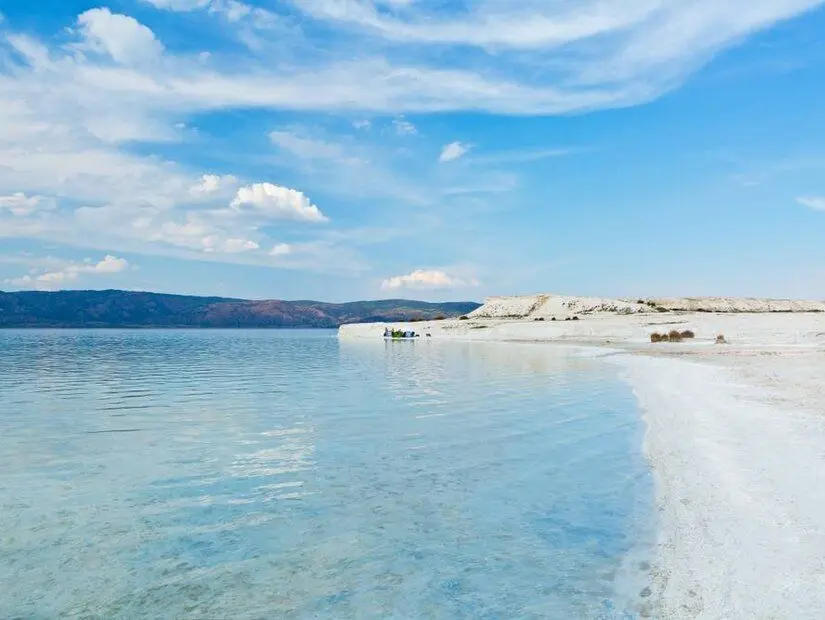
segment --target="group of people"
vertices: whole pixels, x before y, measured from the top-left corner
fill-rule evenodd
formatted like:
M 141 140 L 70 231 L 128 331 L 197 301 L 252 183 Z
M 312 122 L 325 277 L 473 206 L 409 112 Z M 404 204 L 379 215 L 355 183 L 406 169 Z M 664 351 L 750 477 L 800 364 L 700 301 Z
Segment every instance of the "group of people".
M 415 338 L 421 336 L 413 331 L 395 330 L 396 329 L 385 328 L 384 333 L 384 338 Z

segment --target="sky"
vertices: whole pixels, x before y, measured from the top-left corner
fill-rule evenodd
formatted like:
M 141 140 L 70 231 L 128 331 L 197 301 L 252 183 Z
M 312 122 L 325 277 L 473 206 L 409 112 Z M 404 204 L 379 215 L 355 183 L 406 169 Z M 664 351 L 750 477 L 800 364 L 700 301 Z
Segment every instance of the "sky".
M 720 295 L 825 298 L 825 0 L 127 0 L 0 0 L 0 290 L 124 289 L 251 298 L 343 300 L 389 298 L 480 300 L 486 296 L 543 292 L 599 296 Z

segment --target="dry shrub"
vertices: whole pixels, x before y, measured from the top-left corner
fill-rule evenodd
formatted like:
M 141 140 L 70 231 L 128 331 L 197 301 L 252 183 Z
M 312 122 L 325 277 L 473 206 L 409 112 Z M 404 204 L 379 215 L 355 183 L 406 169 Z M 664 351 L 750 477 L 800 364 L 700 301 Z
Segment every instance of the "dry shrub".
M 681 332 L 681 337 L 684 339 L 691 339 L 695 338 L 695 333 L 690 330 L 686 330 Z
M 459 321 L 460 320 L 464 321 L 469 320 L 469 317 L 465 315 L 463 315 L 459 317 Z
M 716 337 L 715 343 L 718 344 L 727 344 L 727 341 L 724 335 L 720 334 Z
M 650 335 L 650 339 L 652 343 L 657 343 L 662 341 L 668 337 L 663 335 L 657 332 L 655 332 Z
M 671 330 L 668 335 L 668 338 L 669 342 L 681 342 L 683 338 L 681 333 L 677 330 Z

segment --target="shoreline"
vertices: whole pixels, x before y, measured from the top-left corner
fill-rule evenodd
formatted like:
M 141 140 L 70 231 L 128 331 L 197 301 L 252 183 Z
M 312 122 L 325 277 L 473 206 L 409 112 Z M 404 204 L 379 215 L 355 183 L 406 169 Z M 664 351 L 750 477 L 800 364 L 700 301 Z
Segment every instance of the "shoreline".
M 644 451 L 654 475 L 658 529 L 651 574 L 650 616 L 655 618 L 816 617 L 825 616 L 825 380 L 825 315 L 820 313 L 744 314 L 677 313 L 665 315 L 582 316 L 580 320 L 545 322 L 493 319 L 401 324 L 422 334 L 422 341 L 473 340 L 565 345 L 586 348 L 607 363 L 615 364 L 633 389 L 646 425 Z M 696 330 L 696 341 L 650 344 L 649 333 L 668 324 Z M 384 326 L 346 326 L 339 331 L 340 338 L 371 338 L 373 330 Z M 716 333 L 724 333 L 731 344 L 713 345 Z

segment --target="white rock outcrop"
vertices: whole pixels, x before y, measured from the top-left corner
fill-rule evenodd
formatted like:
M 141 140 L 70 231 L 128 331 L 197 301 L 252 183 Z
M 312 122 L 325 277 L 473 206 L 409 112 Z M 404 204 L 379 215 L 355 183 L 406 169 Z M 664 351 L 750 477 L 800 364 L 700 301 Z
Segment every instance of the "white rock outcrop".
M 468 315 L 473 319 L 514 318 L 522 319 L 539 318 L 549 319 L 554 317 L 561 318 L 583 314 L 633 314 L 645 312 L 655 312 L 654 308 L 645 304 L 607 298 L 567 296 L 547 294 L 504 297 L 493 297 L 486 299 L 484 305 Z
M 577 315 L 598 315 L 613 314 L 626 315 L 670 311 L 732 313 L 825 312 L 825 302 L 782 299 L 711 297 L 646 298 L 637 300 L 555 295 L 551 294 L 536 294 L 504 297 L 491 297 L 485 300 L 485 304 L 468 315 L 473 319 L 550 319 L 554 317 L 561 319 Z

